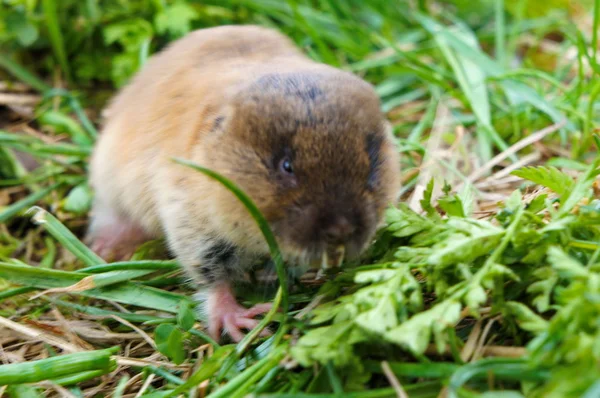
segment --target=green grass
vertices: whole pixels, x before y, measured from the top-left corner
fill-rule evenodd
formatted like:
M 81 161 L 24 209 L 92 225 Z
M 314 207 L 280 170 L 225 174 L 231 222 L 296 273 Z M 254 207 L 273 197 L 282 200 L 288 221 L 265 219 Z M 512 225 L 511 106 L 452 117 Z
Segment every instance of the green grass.
M 41 98 L 33 109 L 10 107 L 0 117 L 0 331 L 20 336 L 2 347 L 11 365 L 0 366 L 0 376 L 10 397 L 49 395 L 59 384 L 78 397 L 102 385 L 96 396 L 142 396 L 279 397 L 396 397 L 400 388 L 410 397 L 437 397 L 443 389 L 449 397 L 597 397 L 600 374 L 600 213 L 599 190 L 600 66 L 597 61 L 600 0 L 583 1 L 568 9 L 566 0 L 512 2 L 499 0 L 435 2 L 296 0 L 155 1 L 151 0 L 45 0 L 40 2 L 16 1 L 0 5 L 0 84 L 0 92 L 20 95 L 19 82 Z M 273 337 L 259 338 L 257 329 L 238 345 L 219 345 L 203 333 L 202 318 L 191 311 L 192 290 L 174 261 L 167 259 L 162 241 L 144 243 L 130 261 L 106 264 L 82 243 L 93 193 L 86 184 L 87 163 L 100 126 L 99 112 L 105 102 L 153 53 L 193 28 L 253 22 L 282 30 L 315 59 L 357 73 L 375 86 L 394 129 L 402 156 L 403 204 L 387 212 L 387 224 L 358 264 L 348 264 L 343 273 L 320 284 L 300 283 L 287 287 L 275 237 L 247 196 L 211 170 L 198 169 L 225 184 L 248 208 L 260 226 L 276 262 L 281 288 L 243 288 L 239 292 L 245 304 L 268 299 L 287 311 L 271 311 L 259 325 L 279 328 Z M 554 124 L 562 127 L 515 152 L 506 149 Z M 39 168 L 28 172 L 19 153 L 27 153 L 39 162 Z M 119 354 L 105 348 L 119 345 Z

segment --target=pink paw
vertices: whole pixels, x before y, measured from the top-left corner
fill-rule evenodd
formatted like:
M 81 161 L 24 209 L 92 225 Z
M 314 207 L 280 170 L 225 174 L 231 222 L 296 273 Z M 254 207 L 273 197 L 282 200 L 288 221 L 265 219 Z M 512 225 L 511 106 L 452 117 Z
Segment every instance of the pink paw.
M 258 315 L 268 312 L 273 306 L 269 303 L 259 304 L 247 309 L 238 304 L 229 286 L 227 285 L 221 285 L 214 289 L 206 303 L 209 319 L 209 334 L 216 340 L 218 340 L 223 329 L 235 342 L 241 341 L 245 335 L 241 329 L 252 330 L 258 325 L 260 321 L 252 318 Z M 270 332 L 266 329 L 261 332 L 261 336 L 268 336 Z
M 98 238 L 92 240 L 90 247 L 92 251 L 93 251 L 106 261 L 120 261 L 129 259 L 133 255 L 137 247 L 134 243 L 133 245 L 127 243 L 119 242 L 114 242 L 103 239 L 96 239 Z
M 139 227 L 135 225 L 123 222 L 117 222 L 113 220 L 112 223 L 99 226 L 94 224 L 86 240 L 92 250 L 101 257 L 106 260 L 125 260 L 131 257 L 139 245 L 147 240 L 148 238 L 144 231 Z

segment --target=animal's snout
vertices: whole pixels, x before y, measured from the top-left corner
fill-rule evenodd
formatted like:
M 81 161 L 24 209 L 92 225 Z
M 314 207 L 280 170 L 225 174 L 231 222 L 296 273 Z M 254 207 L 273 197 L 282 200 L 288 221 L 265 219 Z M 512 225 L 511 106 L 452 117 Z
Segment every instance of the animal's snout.
M 334 219 L 332 223 L 325 228 L 324 233 L 324 237 L 328 244 L 343 244 L 356 232 L 356 228 L 345 216 L 341 216 Z

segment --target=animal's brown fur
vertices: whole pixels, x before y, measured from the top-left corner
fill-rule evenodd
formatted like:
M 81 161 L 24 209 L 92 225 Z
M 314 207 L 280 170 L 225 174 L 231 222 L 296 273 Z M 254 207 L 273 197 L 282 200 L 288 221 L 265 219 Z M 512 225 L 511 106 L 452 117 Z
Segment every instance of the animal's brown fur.
M 177 41 L 150 59 L 141 71 L 114 99 L 105 113 L 106 122 L 91 162 L 91 183 L 96 193 L 90 238 L 100 241 L 116 224 L 125 225 L 127 231 L 144 230 L 145 237 L 165 235 L 175 255 L 197 283 L 227 281 L 252 257 L 269 253 L 256 225 L 245 209 L 231 193 L 209 178 L 171 161 L 172 157 L 186 158 L 228 177 L 250 195 L 270 222 L 288 260 L 310 260 L 324 251 L 326 239 L 322 233 L 344 216 L 357 231 L 345 243 L 350 254 L 360 252 L 372 235 L 386 206 L 395 201 L 399 186 L 398 155 L 381 112 L 378 98 L 370 85 L 350 74 L 308 59 L 286 38 L 273 30 L 252 26 L 227 26 L 196 31 Z M 276 164 L 286 155 L 293 161 L 294 176 L 282 175 Z M 229 266 L 206 258 L 207 252 L 216 259 L 227 259 Z

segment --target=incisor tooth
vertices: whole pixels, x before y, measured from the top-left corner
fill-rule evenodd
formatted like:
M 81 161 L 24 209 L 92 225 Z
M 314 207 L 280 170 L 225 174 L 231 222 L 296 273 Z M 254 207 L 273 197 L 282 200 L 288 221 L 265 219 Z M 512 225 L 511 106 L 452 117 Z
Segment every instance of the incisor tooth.
M 344 259 L 345 253 L 345 245 L 340 245 L 335 247 L 330 247 L 323 252 L 321 262 L 321 269 L 325 269 L 334 268 L 340 267 Z
M 335 248 L 335 262 L 334 266 L 336 267 L 340 267 L 344 259 L 345 253 L 345 246 L 341 245 Z
M 324 269 L 328 269 L 329 267 L 329 260 L 328 256 L 327 251 L 324 251 L 322 255 L 321 268 Z

